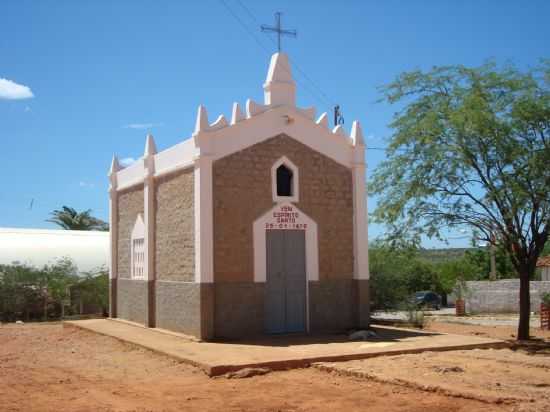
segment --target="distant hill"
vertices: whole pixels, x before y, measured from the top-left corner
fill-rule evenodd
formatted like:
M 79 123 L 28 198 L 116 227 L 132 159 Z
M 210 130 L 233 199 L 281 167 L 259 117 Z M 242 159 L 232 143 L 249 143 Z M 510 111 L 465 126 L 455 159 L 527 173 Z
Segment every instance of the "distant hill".
M 474 251 L 477 248 L 444 248 L 440 249 L 420 249 L 420 256 L 421 258 L 434 263 L 457 259 L 463 257 L 466 251 L 470 250 Z

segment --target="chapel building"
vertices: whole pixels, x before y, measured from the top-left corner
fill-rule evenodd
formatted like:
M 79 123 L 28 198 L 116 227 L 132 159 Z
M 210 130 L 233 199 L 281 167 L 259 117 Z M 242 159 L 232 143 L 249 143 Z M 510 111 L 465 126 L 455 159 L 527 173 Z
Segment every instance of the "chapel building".
M 326 112 L 316 118 L 315 108 L 299 108 L 296 104 L 296 89 L 287 56 L 280 52 L 272 56 L 264 89 L 264 105 L 248 99 L 244 115 L 238 103 L 234 103 L 230 122 L 222 115 L 210 124 L 205 106 L 199 106 L 193 137 L 158 153 L 153 138 L 147 135 L 144 157 L 123 169 L 114 156 L 109 174 L 111 255 L 110 266 L 110 316 L 153 327 L 180 332 L 205 340 L 241 338 L 265 334 L 334 332 L 367 327 L 369 323 L 369 284 L 365 147 L 361 126 L 355 120 L 349 137 L 340 124 L 330 130 Z

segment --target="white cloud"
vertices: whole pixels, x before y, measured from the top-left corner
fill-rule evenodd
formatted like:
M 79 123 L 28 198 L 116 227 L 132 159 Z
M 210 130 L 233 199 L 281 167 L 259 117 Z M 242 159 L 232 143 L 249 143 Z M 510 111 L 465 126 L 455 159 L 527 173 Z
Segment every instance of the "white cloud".
M 0 78 L 0 99 L 13 100 L 33 98 L 34 96 L 30 88 L 26 86 L 18 84 L 10 80 L 4 78 Z
M 121 166 L 126 167 L 130 165 L 136 161 L 137 160 L 131 157 L 127 157 L 125 158 L 121 158 L 119 162 Z
M 132 123 L 127 125 L 123 126 L 123 128 L 130 129 L 149 129 L 155 127 L 159 127 L 163 126 L 163 123 Z
M 80 181 L 79 184 L 80 187 L 93 188 L 96 186 L 92 183 L 87 182 L 83 181 Z

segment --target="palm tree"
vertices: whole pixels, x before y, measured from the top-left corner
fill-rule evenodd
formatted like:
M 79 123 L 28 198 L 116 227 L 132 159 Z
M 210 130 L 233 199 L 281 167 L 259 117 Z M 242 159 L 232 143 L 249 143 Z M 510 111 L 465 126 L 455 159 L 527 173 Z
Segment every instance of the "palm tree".
M 77 211 L 73 208 L 67 206 L 63 206 L 61 210 L 55 210 L 50 213 L 53 218 L 45 220 L 54 223 L 67 230 L 90 230 L 109 231 L 109 224 L 91 215 L 91 209 L 80 212 Z

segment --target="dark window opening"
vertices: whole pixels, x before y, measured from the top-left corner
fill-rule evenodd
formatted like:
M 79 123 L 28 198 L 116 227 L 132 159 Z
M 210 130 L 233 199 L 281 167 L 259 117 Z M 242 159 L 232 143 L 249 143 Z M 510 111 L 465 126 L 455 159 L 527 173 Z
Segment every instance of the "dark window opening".
M 293 191 L 292 185 L 293 181 L 293 172 L 284 165 L 282 165 L 277 168 L 276 173 L 277 195 L 280 196 L 293 196 L 292 190 Z

